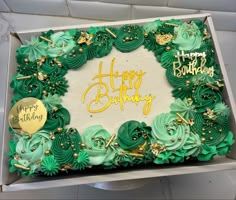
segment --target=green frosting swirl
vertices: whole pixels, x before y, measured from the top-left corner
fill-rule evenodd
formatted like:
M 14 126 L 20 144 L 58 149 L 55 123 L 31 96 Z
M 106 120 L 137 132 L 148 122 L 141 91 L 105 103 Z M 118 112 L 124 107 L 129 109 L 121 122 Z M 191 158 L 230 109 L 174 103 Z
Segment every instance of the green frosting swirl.
M 59 59 L 63 66 L 67 69 L 77 69 L 84 65 L 87 61 L 87 48 L 85 47 L 77 46 L 73 48 L 73 49 L 70 53 L 66 54 L 65 54 L 59 58 Z
M 163 68 L 172 68 L 173 66 L 173 62 L 174 62 L 178 59 L 176 58 L 175 57 L 175 56 L 177 52 L 177 50 L 172 50 L 170 51 L 164 52 L 161 56 L 161 64 Z
M 52 76 L 52 75 L 47 78 L 47 79 L 44 83 L 44 85 L 43 89 L 48 93 L 53 94 L 51 95 L 57 94 L 63 96 L 65 96 L 63 95 L 67 92 L 68 86 L 69 88 L 68 82 L 65 78 L 64 76 Z
M 184 124 L 180 124 L 176 123 L 177 117 L 177 116 L 170 113 L 162 113 L 155 118 L 152 123 L 152 135 L 157 142 L 163 146 L 165 146 L 167 150 L 172 151 L 177 150 L 183 147 L 186 142 L 187 138 L 190 137 L 190 131 L 189 126 L 188 126 Z
M 183 147 L 183 150 L 185 150 L 185 156 L 194 156 L 196 157 L 200 152 L 202 148 L 202 146 L 200 138 L 198 134 L 190 133 L 190 137 L 188 137 L 186 142 Z
M 232 148 L 232 146 L 234 143 L 235 142 L 233 134 L 230 130 L 229 132 L 223 141 L 216 146 L 216 149 L 218 153 L 218 155 L 222 156 L 226 155 L 226 154 L 231 152 Z
M 194 91 L 192 96 L 193 98 L 194 104 L 198 112 L 204 112 L 206 108 L 210 108 L 210 109 L 214 108 L 214 107 L 217 103 L 222 101 L 222 92 L 219 90 L 215 90 L 203 83 L 199 85 L 198 85 Z
M 40 66 L 40 70 L 42 70 L 43 74 L 45 74 L 51 76 L 64 76 L 67 72 L 67 70 L 60 65 L 58 65 L 57 61 L 56 63 L 54 59 L 48 58 L 44 60 L 46 61 L 41 63 L 43 64 Z
M 35 77 L 33 76 L 31 76 L 31 78 L 19 80 L 16 79 L 21 77 L 24 75 L 18 74 L 17 75 L 13 77 L 12 81 L 10 84 L 10 85 L 13 89 L 14 95 L 15 93 L 15 98 L 18 97 L 18 100 L 22 98 L 29 97 L 33 97 L 38 98 L 40 99 L 42 95 L 43 87 L 42 83 Z
M 140 123 L 138 121 L 130 120 L 132 121 L 128 121 L 121 125 L 118 131 L 117 140 L 121 148 L 125 150 L 131 150 L 135 149 L 144 144 L 150 135 L 151 133 L 151 127 L 147 126 L 144 122 Z
M 44 159 L 42 161 L 41 165 L 41 169 L 44 174 L 44 175 L 51 176 L 56 175 L 58 172 L 60 168 L 59 164 L 56 159 L 55 159 L 53 155 L 51 155 L 44 157 Z
M 86 147 L 84 150 L 88 153 L 89 157 L 89 164 L 92 165 L 97 165 L 104 164 L 107 162 L 109 162 L 114 159 L 116 151 L 115 150 L 110 144 L 110 146 L 106 148 L 106 145 L 109 140 L 111 136 L 101 125 L 93 125 L 95 126 L 88 127 L 84 132 L 82 135 L 82 141 L 85 143 Z
M 76 129 L 71 128 L 69 129 L 64 129 L 63 131 L 56 134 L 52 144 L 51 150 L 55 158 L 60 165 L 74 164 L 73 163 L 75 158 L 77 158 L 77 156 L 80 150 L 81 137 Z
M 155 32 L 156 32 L 159 27 L 163 24 L 163 22 L 159 20 L 155 20 L 157 21 L 146 23 L 142 26 L 142 27 L 144 31 L 144 33 Z
M 145 35 L 144 42 L 143 41 L 144 49 L 145 47 L 148 51 L 152 51 L 155 52 L 158 46 L 158 44 L 156 42 L 155 34 L 151 32 L 150 31 L 146 37 Z
M 170 151 L 165 151 L 161 153 L 152 161 L 156 164 L 166 164 L 170 163 L 170 159 L 172 158 L 173 160 L 172 152 Z
M 201 152 L 198 154 L 197 159 L 200 161 L 208 161 L 213 159 L 213 158 L 217 153 L 216 146 L 210 146 L 206 144 L 205 144 L 201 147 L 203 147 Z
M 38 59 L 40 59 L 47 54 L 46 50 L 47 48 L 47 44 L 39 41 L 39 38 L 35 38 L 34 35 L 32 38 L 31 36 L 31 41 L 26 41 L 26 43 L 25 45 L 21 45 L 21 47 L 17 49 L 17 54 L 23 55 L 27 56 L 29 60 L 33 62 L 37 60 Z
M 227 117 L 220 117 L 218 115 L 216 119 L 206 119 L 204 120 L 201 134 L 204 139 L 205 137 L 205 143 L 208 145 L 213 146 L 218 144 L 224 140 L 230 130 L 230 126 L 229 121 Z
M 141 46 L 144 40 L 143 31 L 141 27 L 137 25 L 123 25 L 119 30 L 117 34 L 117 38 L 114 42 L 114 45 L 119 51 L 124 52 L 130 52 L 136 49 L 140 46 Z
M 18 65 L 17 67 L 17 71 L 18 73 L 23 75 L 26 76 L 31 75 L 35 73 L 37 73 L 37 63 L 35 62 L 26 62 L 28 63 L 23 63 Z
M 48 94 L 48 96 L 43 96 L 43 97 L 42 101 L 45 106 L 46 107 L 48 111 L 52 111 L 54 109 L 52 108 L 56 108 L 60 107 L 60 105 L 62 102 L 62 100 L 58 94 L 53 94 L 55 95 Z
M 213 110 L 217 115 L 229 117 L 230 113 L 230 109 L 229 108 L 225 103 L 221 102 L 220 102 L 216 104 Z
M 109 33 L 102 31 L 98 31 L 93 40 L 95 46 L 97 46 L 96 51 L 96 57 L 99 58 L 100 58 L 107 55 L 111 52 L 113 45 L 114 39 Z
M 50 36 L 50 40 L 53 42 L 49 44 L 47 52 L 48 55 L 53 58 L 56 57 L 62 56 L 62 55 L 67 53 L 71 51 L 75 46 L 76 45 L 72 37 L 69 32 L 61 32 L 63 31 L 55 33 L 51 35 Z
M 70 123 L 70 115 L 67 109 L 66 109 L 62 107 L 58 107 L 58 110 L 57 110 L 53 112 L 48 112 L 47 119 L 47 120 L 43 128 L 50 131 L 57 131 L 58 128 L 62 128 Z
M 33 134 L 32 137 L 28 136 L 18 136 L 18 141 L 16 145 L 16 154 L 20 156 L 21 159 L 18 163 L 23 165 L 25 167 L 30 167 L 31 170 L 34 171 L 39 168 L 41 162 L 45 155 L 45 151 L 50 150 L 50 149 L 52 145 L 52 141 L 50 140 L 48 132 L 44 130 L 42 130 Z
M 195 118 L 193 118 L 196 112 L 195 107 L 196 106 L 192 105 L 192 101 L 188 101 L 186 98 L 183 100 L 182 100 L 178 98 L 170 105 L 171 111 L 171 113 L 178 113 L 182 115 L 186 120 L 193 119 Z
M 172 156 L 171 154 L 170 159 L 171 163 L 180 163 L 184 162 L 184 159 L 186 155 L 186 152 L 184 150 L 180 149 L 172 153 Z
M 74 168 L 81 170 L 85 169 L 88 165 L 89 163 L 89 156 L 87 152 L 86 151 L 82 151 L 78 154 L 78 158 L 74 160 L 73 165 Z
M 186 23 L 186 22 L 179 26 L 174 28 L 175 34 L 176 34 L 176 38 L 173 40 L 171 41 L 175 44 L 178 45 L 179 50 L 189 50 L 191 51 L 200 48 L 202 40 L 201 32 L 200 31 L 197 25 L 192 21 L 190 24 Z

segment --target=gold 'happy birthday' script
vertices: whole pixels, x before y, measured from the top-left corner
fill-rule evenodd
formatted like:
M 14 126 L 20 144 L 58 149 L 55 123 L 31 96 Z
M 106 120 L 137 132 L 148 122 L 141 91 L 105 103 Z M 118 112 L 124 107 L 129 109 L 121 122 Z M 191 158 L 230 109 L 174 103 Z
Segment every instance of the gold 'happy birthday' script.
M 97 81 L 89 85 L 82 95 L 82 103 L 85 103 L 86 100 L 89 99 L 87 103 L 87 110 L 91 113 L 95 113 L 102 112 L 109 108 L 112 104 L 119 105 L 121 111 L 124 111 L 124 104 L 127 102 L 131 102 L 137 105 L 141 102 L 144 102 L 143 110 L 143 114 L 147 115 L 150 111 L 152 106 L 152 102 L 156 98 L 150 94 L 148 95 L 141 95 L 139 91 L 142 84 L 143 78 L 146 72 L 139 70 L 138 71 L 132 70 L 127 71 L 127 70 L 121 72 L 117 71 L 114 71 L 115 58 L 113 58 L 110 65 L 110 69 L 109 73 L 103 73 L 103 64 L 102 60 L 99 64 L 98 74 L 91 79 Z M 92 99 L 91 96 L 87 97 L 89 92 L 93 95 Z M 119 85 L 116 83 L 119 82 Z

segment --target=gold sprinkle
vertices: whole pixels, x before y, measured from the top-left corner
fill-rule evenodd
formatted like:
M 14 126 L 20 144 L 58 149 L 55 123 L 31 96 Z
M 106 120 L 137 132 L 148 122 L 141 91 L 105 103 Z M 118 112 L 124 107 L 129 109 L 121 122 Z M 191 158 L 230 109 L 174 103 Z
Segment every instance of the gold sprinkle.
M 53 107 L 53 111 L 55 112 L 59 109 L 57 107 Z
M 30 74 L 29 76 L 22 76 L 15 78 L 18 80 L 30 79 L 31 78 Z
M 148 33 L 144 33 L 144 37 L 148 37 Z
M 40 37 L 41 39 L 46 41 L 50 43 L 53 43 L 52 40 L 49 39 L 45 37 L 41 36 Z
M 214 90 L 220 91 L 219 90 L 219 88 L 209 83 L 206 83 L 207 86 Z
M 160 45 L 165 45 L 165 44 L 170 42 L 172 40 L 173 36 L 174 35 L 168 34 L 160 35 L 162 34 L 157 34 L 156 37 L 156 42 Z
M 106 28 L 104 29 L 111 35 L 113 36 L 111 37 L 117 38 L 117 37 L 110 29 Z
M 60 132 L 63 130 L 63 129 L 59 127 L 58 129 L 57 127 L 57 131 Z
M 26 167 L 19 164 L 14 164 L 15 167 L 21 169 L 29 171 L 31 169 L 28 167 Z
M 108 148 L 114 139 L 115 139 L 116 135 L 117 134 L 112 134 L 112 135 L 105 147 L 106 148 Z
M 78 154 L 76 153 L 74 153 L 73 157 L 76 158 L 78 158 Z
M 182 122 L 188 125 L 190 123 L 180 115 L 181 114 L 177 112 L 176 114 L 179 118 L 180 120 L 181 118 Z
M 205 138 L 201 138 L 201 140 L 203 143 L 207 140 Z
M 171 26 L 178 27 L 178 25 L 176 24 L 165 22 L 165 24 Z
M 134 157 L 144 157 L 144 155 L 143 154 L 135 153 L 127 152 L 129 153 L 125 153 L 127 154 Z
M 50 154 L 50 150 L 46 150 L 45 153 L 45 155 L 49 155 Z
M 82 142 L 80 146 L 83 148 L 87 147 L 85 146 L 87 145 L 83 143 Z

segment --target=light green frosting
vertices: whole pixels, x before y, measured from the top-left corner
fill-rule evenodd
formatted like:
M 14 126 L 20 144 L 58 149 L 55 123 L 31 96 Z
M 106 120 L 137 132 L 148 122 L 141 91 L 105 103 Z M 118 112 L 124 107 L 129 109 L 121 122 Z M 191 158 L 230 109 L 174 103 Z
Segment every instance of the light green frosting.
M 86 151 L 82 151 L 78 154 L 78 158 L 76 159 L 74 159 L 73 166 L 75 168 L 81 170 L 85 169 L 89 163 L 89 156 L 87 152 Z
M 58 173 L 58 172 L 60 168 L 59 164 L 56 159 L 55 159 L 53 155 L 48 155 L 50 156 L 45 156 L 41 164 L 41 169 L 44 174 L 48 176 L 52 176 Z
M 202 146 L 200 138 L 198 134 L 190 133 L 190 137 L 188 137 L 186 142 L 183 147 L 183 148 L 185 151 L 185 155 L 188 156 L 196 156 L 200 153 L 201 149 L 201 144 Z
M 172 40 L 173 43 L 178 45 L 179 50 L 194 50 L 200 48 L 202 40 L 201 32 L 200 31 L 197 25 L 193 22 L 192 22 L 189 24 L 185 22 L 185 23 L 174 28 L 174 31 L 176 35 L 176 38 Z
M 51 146 L 52 146 L 52 142 L 49 137 L 49 133 L 45 130 L 41 130 L 32 135 L 32 137 L 26 136 L 18 136 L 18 141 L 16 147 L 16 154 L 20 156 L 22 160 L 18 161 L 18 162 L 24 166 L 26 167 L 30 167 L 32 171 L 39 167 L 40 163 L 45 156 L 45 151 L 50 150 Z
M 182 124 L 177 124 L 175 121 L 177 120 L 177 116 L 173 114 L 169 113 L 162 113 L 155 118 L 152 123 L 152 135 L 157 142 L 163 146 L 165 146 L 167 150 L 172 151 L 177 150 L 183 147 L 188 137 L 190 137 L 190 130 L 188 125 Z
M 193 119 L 193 117 L 196 113 L 196 111 L 194 105 L 192 105 L 192 101 L 188 102 L 186 98 L 183 100 L 182 100 L 178 98 L 179 99 L 177 99 L 170 105 L 171 111 L 171 113 L 176 114 L 174 113 L 178 113 L 182 115 L 186 120 Z
M 43 97 L 42 101 L 45 106 L 46 107 L 48 111 L 50 111 L 54 108 L 57 108 L 62 102 L 62 100 L 58 94 L 51 95 L 50 92 L 47 96 L 43 96 Z
M 82 140 L 84 144 L 85 142 L 86 147 L 84 150 L 88 153 L 89 157 L 89 164 L 92 165 L 99 165 L 108 162 L 110 162 L 115 156 L 116 151 L 111 147 L 111 145 L 107 148 L 105 147 L 111 136 L 101 125 L 93 125 L 95 126 L 88 127 L 84 132 L 82 135 Z
M 32 61 L 36 61 L 36 60 L 41 58 L 47 54 L 46 52 L 47 44 L 39 41 L 39 38 L 35 38 L 34 35 L 31 39 L 31 41 L 26 41 L 26 44 L 21 46 L 17 51 L 22 54 L 27 55 L 29 60 Z
M 214 110 L 214 111 L 217 115 L 229 117 L 230 113 L 230 109 L 229 108 L 225 103 L 221 102 L 220 102 L 216 104 L 213 110 Z
M 158 27 L 162 25 L 163 22 L 159 21 L 161 20 L 155 20 L 157 21 L 146 23 L 142 26 L 142 27 L 145 33 L 153 32 L 157 31 Z
M 47 54 L 51 57 L 56 57 L 61 56 L 66 53 L 70 52 L 75 46 L 76 45 L 75 42 L 69 32 L 61 32 L 63 31 L 55 33 L 50 36 L 50 40 L 53 42 L 50 44 L 49 43 Z

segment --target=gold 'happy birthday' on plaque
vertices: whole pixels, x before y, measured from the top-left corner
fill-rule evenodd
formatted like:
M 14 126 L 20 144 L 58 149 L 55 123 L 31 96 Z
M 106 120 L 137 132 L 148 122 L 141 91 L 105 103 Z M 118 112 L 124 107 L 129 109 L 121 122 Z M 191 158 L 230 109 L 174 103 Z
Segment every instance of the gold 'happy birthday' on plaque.
M 17 102 L 11 109 L 9 113 L 9 119 L 8 117 L 10 127 L 17 133 L 21 134 L 32 135 L 43 127 L 47 119 L 47 111 L 44 105 L 41 100 L 35 98 L 29 97 L 28 98 L 24 98 Z

